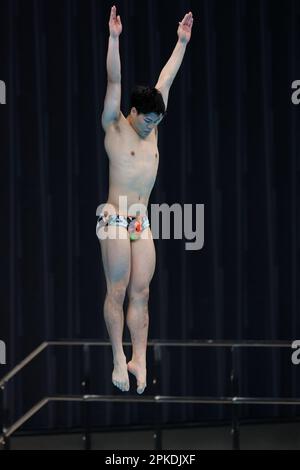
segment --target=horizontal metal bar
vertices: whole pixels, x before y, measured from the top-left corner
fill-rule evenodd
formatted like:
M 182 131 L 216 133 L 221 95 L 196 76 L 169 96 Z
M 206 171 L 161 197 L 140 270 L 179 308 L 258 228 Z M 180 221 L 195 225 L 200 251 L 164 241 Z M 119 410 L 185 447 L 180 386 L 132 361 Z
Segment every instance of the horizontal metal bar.
M 128 402 L 161 403 L 209 404 L 250 404 L 289 405 L 300 405 L 300 398 L 281 398 L 259 397 L 200 397 L 174 396 L 176 397 L 168 396 L 144 396 L 142 397 L 130 396 L 102 395 L 59 395 L 48 397 L 48 401 L 80 401 L 103 402 Z
M 249 341 L 251 340 L 239 341 L 205 340 L 176 341 L 170 340 L 162 341 L 164 340 L 150 340 L 147 346 L 176 347 L 200 347 L 223 348 L 233 348 L 231 347 L 240 348 L 291 348 L 292 342 L 280 341 L 266 341 L 262 340 L 258 341 Z M 88 346 L 101 347 L 105 346 L 108 347 L 112 344 L 108 341 L 68 340 L 62 341 L 54 341 L 44 342 L 0 380 L 0 387 L 2 387 L 21 370 L 27 365 L 45 349 L 50 346 L 56 346 L 60 347 L 69 346 Z M 123 342 L 124 346 L 131 346 L 131 342 Z
M 178 396 L 174 397 L 170 396 L 149 396 L 137 397 L 133 395 L 131 396 L 124 396 L 124 397 L 113 395 L 98 395 L 70 396 L 66 395 L 64 396 L 58 395 L 60 396 L 54 396 L 48 397 L 49 401 L 56 402 L 54 401 L 62 402 L 66 401 L 105 402 L 117 402 L 132 403 L 136 402 L 141 403 L 190 403 L 195 404 L 200 403 L 223 404 L 227 404 L 232 402 L 232 398 L 218 398 L 210 397 L 212 398 L 198 397 L 182 397 Z
M 215 340 L 191 340 L 187 341 L 183 340 L 149 340 L 147 344 L 149 346 L 176 347 L 222 347 L 251 348 L 291 348 L 293 340 L 289 342 L 285 341 L 249 340 L 239 341 Z M 48 341 L 48 346 L 82 346 L 86 345 L 91 346 L 112 346 L 109 341 L 68 340 L 62 341 Z M 123 346 L 131 346 L 131 342 L 123 342 Z
M 300 405 L 300 398 L 286 398 L 278 397 L 280 398 L 261 397 L 257 397 L 253 398 L 249 397 L 234 397 L 236 398 L 232 398 L 232 404 L 239 404 L 237 405 L 245 404 L 249 405 L 253 404 L 260 405 L 297 405 L 295 406 Z
M 122 397 L 113 395 L 57 395 L 46 397 L 40 401 L 10 427 L 4 431 L 0 440 L 3 445 L 5 439 L 12 435 L 17 429 L 27 421 L 48 403 L 53 402 L 107 402 L 142 403 L 195 404 L 241 405 L 246 404 L 251 405 L 300 405 L 300 398 L 279 398 L 257 397 L 253 398 L 247 397 L 207 397 L 153 396 L 145 396 L 141 397 L 131 396 L 126 396 Z

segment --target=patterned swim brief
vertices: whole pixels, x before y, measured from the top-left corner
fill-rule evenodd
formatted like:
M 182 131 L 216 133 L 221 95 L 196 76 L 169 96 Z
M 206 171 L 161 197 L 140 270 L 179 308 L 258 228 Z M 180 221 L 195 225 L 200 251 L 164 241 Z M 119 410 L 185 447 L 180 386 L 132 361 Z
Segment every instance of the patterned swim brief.
M 98 219 L 96 229 L 96 234 L 98 234 L 98 230 L 101 228 L 109 226 L 109 225 L 114 226 L 120 226 L 126 228 L 132 241 L 139 239 L 141 234 L 146 228 L 150 227 L 150 223 L 147 216 L 124 216 L 117 214 L 106 215 L 101 213 Z

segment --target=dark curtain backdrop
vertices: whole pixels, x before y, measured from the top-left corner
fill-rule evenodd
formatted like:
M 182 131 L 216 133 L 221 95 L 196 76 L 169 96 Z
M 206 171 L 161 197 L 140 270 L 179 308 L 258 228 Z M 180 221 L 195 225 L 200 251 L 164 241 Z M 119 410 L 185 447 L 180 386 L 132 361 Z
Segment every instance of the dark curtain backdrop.
M 122 112 L 127 115 L 131 87 L 137 83 L 154 85 L 177 42 L 177 23 L 190 9 L 194 15 L 193 35 L 181 68 L 170 91 L 168 113 L 159 130 L 160 168 L 150 203 L 205 204 L 205 243 L 201 251 L 185 251 L 185 240 L 156 240 L 157 265 L 150 292 L 150 339 L 283 339 L 288 341 L 300 338 L 299 301 L 299 135 L 300 107 L 291 103 L 291 83 L 300 78 L 300 2 L 296 0 L 180 0 L 170 1 L 124 0 L 116 3 L 123 25 L 120 47 L 122 71 Z M 106 89 L 106 58 L 108 42 L 108 19 L 112 0 L 0 0 L 0 77 L 7 85 L 7 105 L 0 105 L 1 159 L 1 305 L 0 338 L 7 342 L 7 366 L 0 366 L 1 377 L 43 340 L 78 338 L 108 339 L 102 312 L 105 288 L 98 241 L 95 234 L 96 207 L 107 200 L 108 188 L 108 162 L 103 143 L 104 135 L 100 120 Z M 230 358 L 228 350 L 174 349 L 163 349 L 160 395 L 230 395 Z M 9 389 L 12 419 L 18 417 L 45 394 L 81 393 L 82 365 L 80 350 L 50 350 L 12 382 Z M 300 368 L 291 365 L 291 351 L 247 350 L 240 354 L 241 394 L 248 396 L 299 396 Z M 152 423 L 157 409 L 149 404 L 91 404 L 94 425 Z M 158 409 L 162 422 L 222 420 L 228 418 L 230 410 L 217 406 L 167 405 Z M 82 408 L 73 404 L 48 407 L 28 423 L 27 428 L 78 427 L 82 421 Z M 120 394 L 111 384 L 112 358 L 110 349 L 93 349 L 91 393 Z M 261 407 L 247 406 L 240 411 L 243 418 L 293 417 L 300 413 L 295 407 Z M 148 394 L 152 394 L 153 350 L 148 348 Z M 130 339 L 126 329 L 123 339 Z

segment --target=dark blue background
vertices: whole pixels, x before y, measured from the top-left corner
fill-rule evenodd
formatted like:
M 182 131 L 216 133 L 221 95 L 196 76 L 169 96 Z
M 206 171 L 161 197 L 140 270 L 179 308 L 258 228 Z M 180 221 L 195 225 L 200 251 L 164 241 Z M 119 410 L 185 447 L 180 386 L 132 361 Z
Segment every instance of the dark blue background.
M 193 34 L 181 68 L 170 91 L 167 117 L 159 129 L 160 168 L 150 203 L 205 204 L 205 244 L 201 251 L 185 251 L 185 240 L 156 240 L 157 266 L 150 293 L 150 338 L 169 339 L 300 339 L 299 300 L 299 173 L 300 108 L 291 103 L 291 82 L 300 78 L 300 3 L 296 0 L 211 0 L 139 1 L 129 0 L 116 3 L 123 25 L 120 47 L 122 71 L 122 112 L 128 114 L 130 91 L 135 82 L 154 86 L 176 43 L 178 22 L 190 9 L 194 16 Z M 0 338 L 6 341 L 8 365 L 0 369 L 2 376 L 44 339 L 77 338 L 107 339 L 102 312 L 105 286 L 98 242 L 95 235 L 96 207 L 107 199 L 108 163 L 103 144 L 104 135 L 100 120 L 106 88 L 106 57 L 108 41 L 108 18 L 112 2 L 97 0 L 0 0 L 0 78 L 7 84 L 7 105 L 0 107 L 1 156 L 0 160 L 1 222 L 0 239 L 1 267 L 1 305 Z M 216 396 L 230 394 L 229 382 L 230 364 L 228 351 L 164 350 L 161 394 Z M 80 393 L 82 366 L 79 350 L 45 354 L 9 386 L 13 420 L 47 393 Z M 299 396 L 300 369 L 291 365 L 291 351 L 277 352 L 244 352 L 240 357 L 241 393 L 248 396 Z M 94 424 L 152 423 L 153 405 L 110 405 L 92 405 Z M 228 410 L 216 406 L 200 407 L 169 405 L 162 408 L 163 422 L 227 418 Z M 30 421 L 28 427 L 78 426 L 81 422 L 80 407 L 50 407 Z M 108 348 L 94 351 L 92 393 L 118 393 L 111 384 L 112 352 Z M 243 407 L 242 415 L 249 418 L 295 416 L 295 408 Z M 152 353 L 149 349 L 149 384 L 152 371 Z

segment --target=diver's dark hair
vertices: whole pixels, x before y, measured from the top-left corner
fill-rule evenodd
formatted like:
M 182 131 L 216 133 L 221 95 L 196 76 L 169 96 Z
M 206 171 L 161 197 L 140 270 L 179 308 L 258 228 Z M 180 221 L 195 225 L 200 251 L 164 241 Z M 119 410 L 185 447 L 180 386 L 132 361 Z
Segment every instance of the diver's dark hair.
M 130 99 L 131 108 L 134 107 L 137 109 L 138 114 L 142 113 L 145 114 L 153 112 L 159 115 L 162 114 L 164 115 L 166 113 L 165 106 L 162 95 L 155 87 L 151 88 L 147 86 L 140 85 L 136 85 L 133 89 L 131 95 L 131 101 Z

